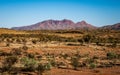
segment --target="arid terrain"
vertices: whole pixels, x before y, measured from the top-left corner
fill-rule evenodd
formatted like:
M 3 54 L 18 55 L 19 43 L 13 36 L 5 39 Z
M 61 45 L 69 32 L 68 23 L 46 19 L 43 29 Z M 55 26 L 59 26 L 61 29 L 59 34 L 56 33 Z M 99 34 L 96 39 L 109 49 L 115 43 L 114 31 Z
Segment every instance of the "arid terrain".
M 8 29 L 2 29 L 1 27 L 0 32 L 0 75 L 120 75 L 120 31 L 118 30 L 99 29 L 93 30 L 42 30 L 38 30 L 24 31 L 26 30 L 21 31 Z

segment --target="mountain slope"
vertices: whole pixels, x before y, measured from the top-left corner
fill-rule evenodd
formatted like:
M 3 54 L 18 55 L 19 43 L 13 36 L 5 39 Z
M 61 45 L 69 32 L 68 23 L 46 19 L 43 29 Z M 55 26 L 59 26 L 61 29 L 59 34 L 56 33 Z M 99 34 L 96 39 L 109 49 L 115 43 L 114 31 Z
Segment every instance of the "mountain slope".
M 91 25 L 84 21 L 78 22 L 79 23 L 74 23 L 74 22 L 70 20 L 65 19 L 63 20 L 48 20 L 37 23 L 32 25 L 20 27 L 14 27 L 11 29 L 20 30 L 59 30 L 72 29 L 95 29 L 96 27 Z
M 80 29 L 96 29 L 96 27 L 91 25 L 91 24 L 86 23 L 88 22 L 82 21 L 81 22 L 77 22 L 76 25 L 77 28 Z
M 120 23 L 115 23 L 117 24 L 109 25 L 101 27 L 103 29 L 107 29 L 116 30 L 120 30 Z

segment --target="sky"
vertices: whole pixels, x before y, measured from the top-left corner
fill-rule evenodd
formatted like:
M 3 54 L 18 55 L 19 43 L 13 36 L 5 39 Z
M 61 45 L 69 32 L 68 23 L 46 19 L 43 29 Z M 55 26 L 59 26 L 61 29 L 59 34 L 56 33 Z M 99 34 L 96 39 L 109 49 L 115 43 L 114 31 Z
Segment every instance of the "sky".
M 51 19 L 56 20 L 69 19 L 75 22 L 76 24 L 76 22 L 84 20 L 90 24 L 94 25 L 95 26 L 100 27 L 105 25 L 109 25 L 117 23 L 120 23 L 120 0 L 0 0 L 0 27 L 4 28 L 8 28 L 15 27 L 24 26 L 34 24 L 42 21 Z

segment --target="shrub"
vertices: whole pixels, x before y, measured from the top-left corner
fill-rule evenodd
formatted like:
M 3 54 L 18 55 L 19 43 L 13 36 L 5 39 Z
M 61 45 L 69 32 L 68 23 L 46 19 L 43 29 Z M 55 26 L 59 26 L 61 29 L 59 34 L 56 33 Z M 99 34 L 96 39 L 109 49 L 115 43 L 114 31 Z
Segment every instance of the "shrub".
M 42 75 L 42 73 L 46 70 L 50 70 L 51 68 L 51 63 L 47 63 L 45 64 L 38 64 L 37 71 L 38 71 L 38 75 Z
M 32 43 L 35 44 L 37 43 L 37 40 L 32 40 Z
M 16 56 L 10 56 L 6 58 L 5 59 L 4 64 L 10 64 L 11 65 L 15 63 L 16 61 L 17 63 L 17 59 L 18 60 Z
M 22 39 L 22 41 L 24 44 L 25 46 L 27 42 L 27 40 L 26 39 Z
M 100 57 L 97 56 L 93 56 L 93 59 L 98 59 Z
M 54 59 L 52 60 L 50 60 L 51 65 L 55 67 L 57 65 Z
M 21 51 L 22 52 L 20 48 L 13 48 L 11 52 L 10 53 L 14 55 L 21 55 Z
M 112 44 L 112 47 L 117 47 L 117 42 L 115 40 Z
M 83 42 L 89 43 L 92 38 L 93 37 L 89 34 L 85 35 L 84 35 L 82 39 L 85 41 Z
M 51 70 L 52 65 L 51 64 L 49 61 L 48 64 L 47 62 L 44 66 L 46 71 L 47 70 Z
M 7 37 L 6 42 L 10 42 L 10 38 L 9 40 Z
M 42 57 L 42 55 L 37 55 L 36 58 L 40 61 Z
M 0 52 L 0 56 L 11 56 L 12 54 L 7 52 L 1 51 Z
M 96 45 L 98 45 L 99 47 L 100 43 L 99 40 L 98 42 L 97 40 Z
M 78 42 L 82 44 L 80 45 L 83 45 L 84 41 L 83 39 L 78 39 Z
M 107 55 L 107 59 L 113 59 L 117 58 L 117 54 L 113 52 L 108 52 Z
M 24 50 L 28 50 L 28 48 L 25 44 L 22 48 Z
M 4 56 L 5 55 L 5 51 L 4 53 L 1 49 L 0 52 L 0 56 Z
M 21 40 L 20 39 L 16 39 L 17 44 L 18 43 L 21 43 Z
M 118 59 L 120 59 L 120 54 L 118 54 Z
M 27 55 L 29 58 L 34 58 L 36 56 L 34 54 L 30 53 Z
M 3 72 L 9 71 L 11 67 L 10 65 L 6 64 L 7 65 L 3 65 L 0 72 L 2 73 Z
M 75 57 L 72 57 L 71 59 L 71 63 L 74 68 L 74 70 L 77 70 L 77 68 L 79 65 L 79 58 Z
M 26 71 L 35 71 L 36 66 L 37 64 L 36 60 L 26 57 L 22 57 L 24 58 L 20 58 L 22 59 L 20 60 L 22 64 L 23 64 L 25 68 L 23 69 Z
M 87 58 L 85 62 L 89 64 L 94 63 L 95 59 L 91 58 L 88 58 L 88 60 Z
M 42 74 L 45 70 L 45 68 L 43 64 L 38 64 L 37 71 L 38 71 L 38 75 L 42 75 Z
M 10 57 L 6 57 L 3 63 L 2 71 L 5 72 L 5 71 L 9 71 L 9 73 L 12 68 L 12 66 L 16 61 L 17 63 L 17 59 L 18 60 L 16 56 L 8 56 Z
M 96 64 L 94 63 L 90 63 L 90 68 L 92 69 L 96 68 Z

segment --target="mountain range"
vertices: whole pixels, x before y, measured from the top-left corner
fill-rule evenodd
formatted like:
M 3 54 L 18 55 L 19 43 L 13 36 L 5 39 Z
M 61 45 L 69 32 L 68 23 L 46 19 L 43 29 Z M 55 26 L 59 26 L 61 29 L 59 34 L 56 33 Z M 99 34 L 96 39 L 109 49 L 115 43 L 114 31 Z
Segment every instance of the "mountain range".
M 115 23 L 117 24 L 109 25 L 107 25 L 100 28 L 104 29 L 108 29 L 115 30 L 120 30 L 120 23 Z
M 19 30 L 67 30 L 74 29 L 72 30 L 79 29 L 84 29 L 88 30 L 100 28 L 107 29 L 111 29 L 120 30 L 120 23 L 119 23 L 112 25 L 108 25 L 101 27 L 97 27 L 90 24 L 85 21 L 82 21 L 75 23 L 74 22 L 70 20 L 65 19 L 63 20 L 47 20 L 40 22 L 39 22 L 35 24 L 26 26 L 18 27 L 13 27 L 10 29 Z

